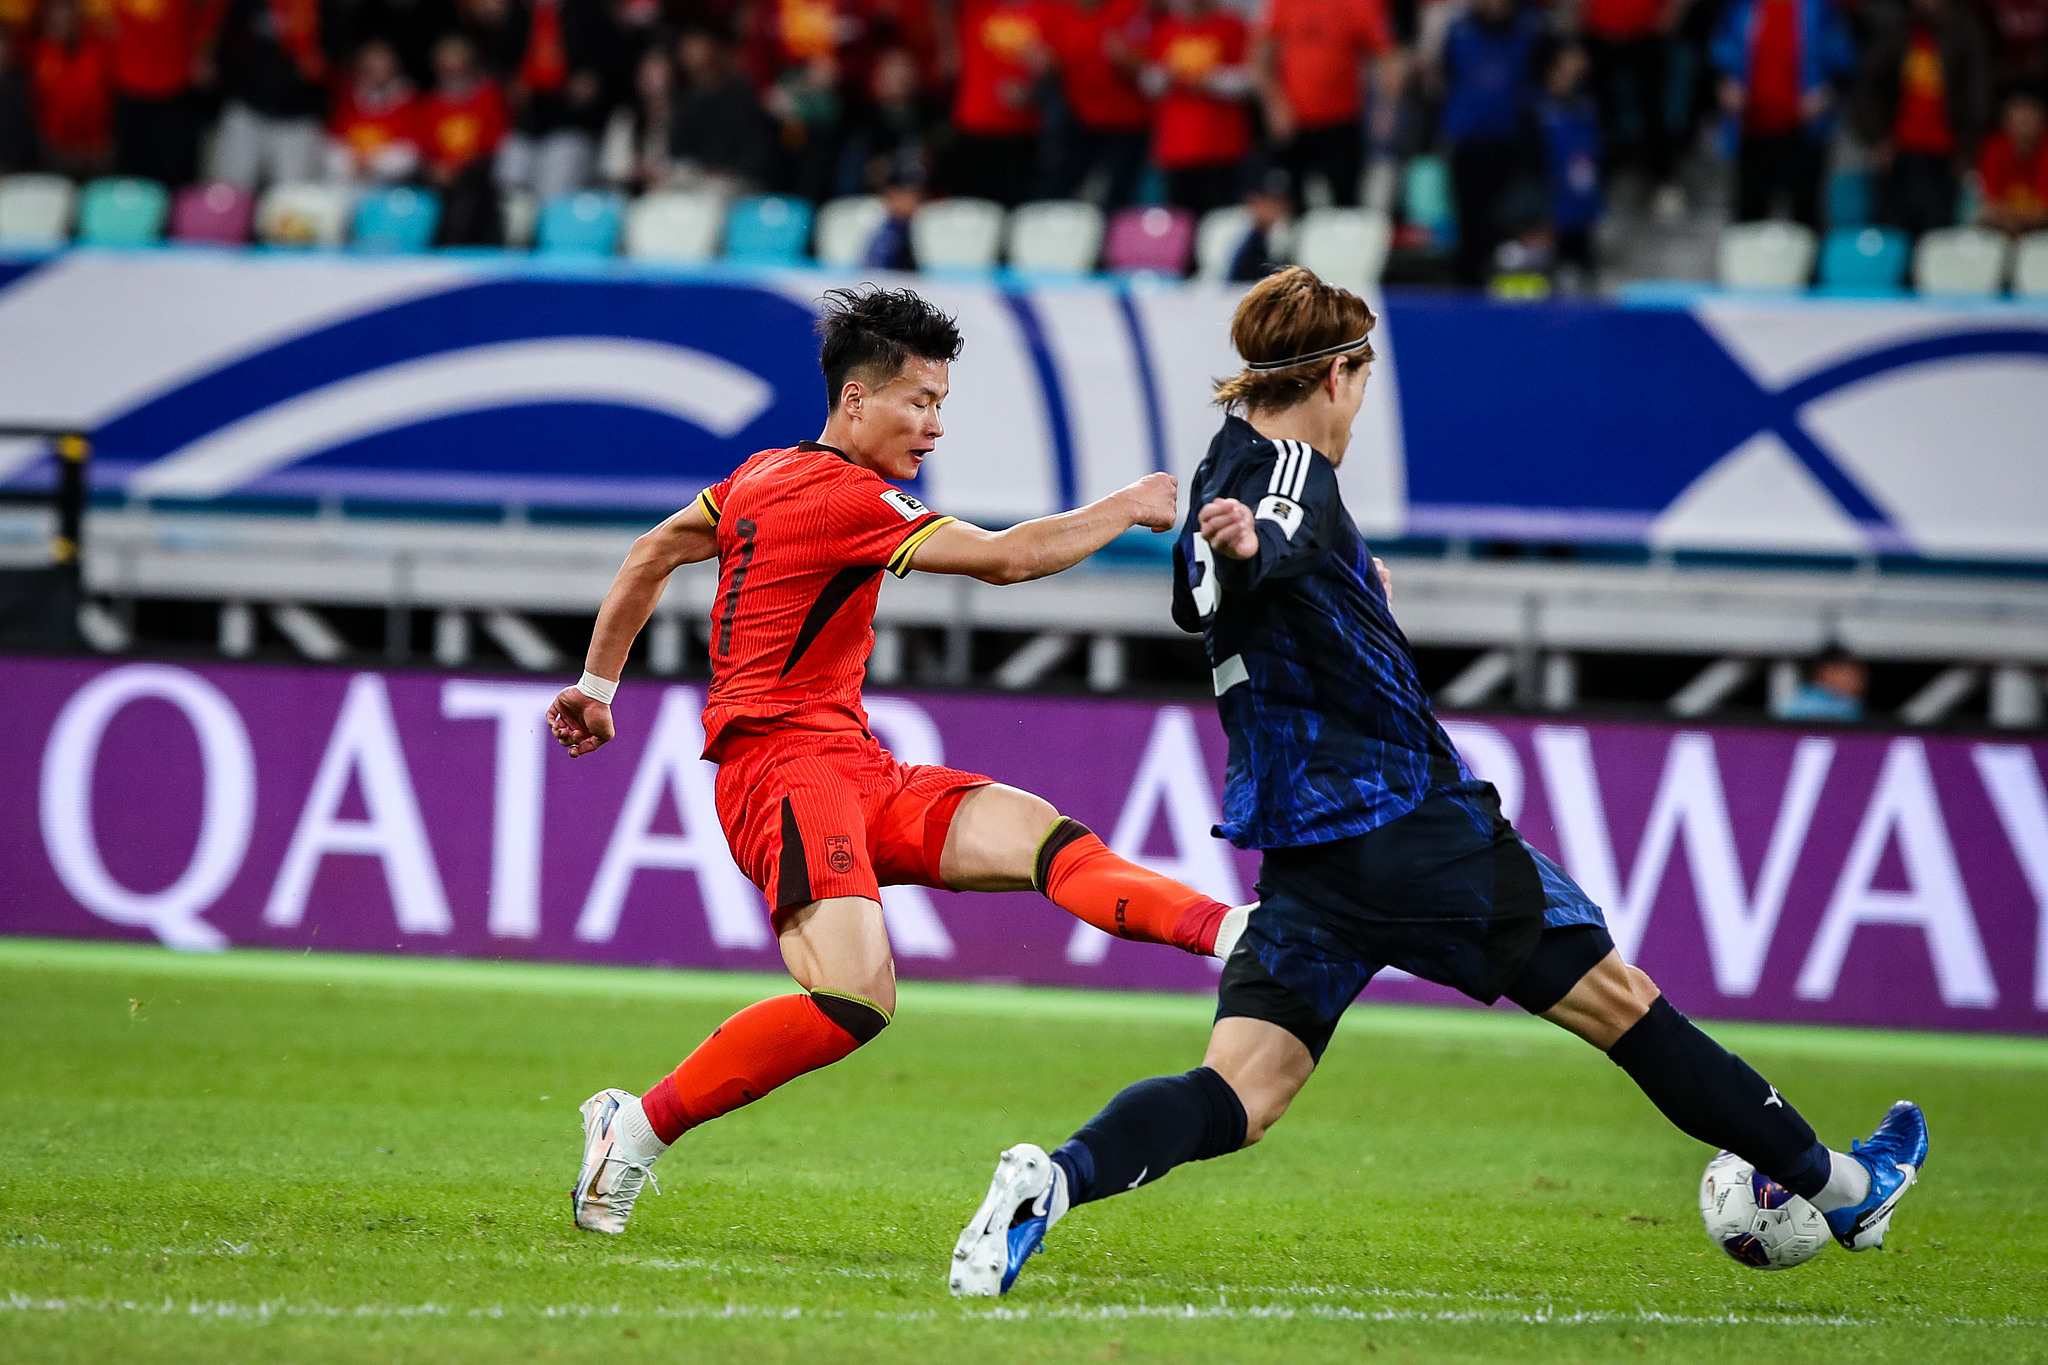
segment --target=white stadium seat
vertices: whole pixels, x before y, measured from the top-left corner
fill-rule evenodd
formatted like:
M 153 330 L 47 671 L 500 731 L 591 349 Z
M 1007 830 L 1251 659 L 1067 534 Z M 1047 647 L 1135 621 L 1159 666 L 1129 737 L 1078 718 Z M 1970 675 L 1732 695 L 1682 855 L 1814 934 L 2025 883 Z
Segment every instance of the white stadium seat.
M 1376 285 L 1384 268 L 1392 235 L 1391 219 L 1382 211 L 1370 209 L 1321 208 L 1311 210 L 1300 219 L 1295 242 L 1295 260 L 1328 282 L 1353 289 Z
M 0 178 L 0 242 L 17 245 L 50 246 L 62 245 L 69 239 L 77 192 L 68 179 L 60 176 L 39 174 L 19 174 Z
M 2027 234 L 2019 240 L 2014 269 L 2014 291 L 2017 296 L 2032 298 L 2048 298 L 2048 229 Z
M 1100 258 L 1106 222 L 1100 210 L 1087 202 L 1054 200 L 1022 204 L 1010 215 L 1008 258 L 1011 269 L 1022 272 L 1070 275 L 1091 274 Z
M 2002 292 L 2010 244 L 2005 234 L 1985 228 L 1957 227 L 1929 231 L 1920 239 L 1913 258 L 1913 278 L 1916 289 L 1924 294 L 1991 296 Z
M 265 191 L 257 206 L 256 223 L 258 239 L 267 245 L 332 248 L 344 244 L 352 215 L 352 196 L 343 186 L 315 183 L 280 183 Z
M 1721 284 L 1729 289 L 1796 291 L 1803 290 L 1811 279 L 1817 252 L 1817 235 L 1805 225 L 1784 221 L 1762 221 L 1729 225 L 1721 233 L 1718 248 L 1718 271 Z
M 922 206 L 911 221 L 912 248 L 920 268 L 927 270 L 990 270 L 995 267 L 1001 247 L 1006 211 L 993 201 L 964 197 L 937 201 Z
M 721 196 L 704 192 L 656 191 L 645 194 L 630 206 L 625 224 L 624 255 L 636 259 L 694 263 L 712 260 L 718 255 L 725 221 L 725 203 Z
M 528 249 L 533 246 L 537 235 L 540 207 L 539 199 L 530 191 L 509 187 L 502 194 L 502 221 L 504 242 L 507 247 Z
M 1228 206 L 1209 211 L 1202 218 L 1197 230 L 1196 254 L 1198 279 L 1221 282 L 1227 278 L 1233 259 L 1252 229 L 1252 223 L 1249 211 L 1241 206 Z
M 830 200 L 819 209 L 814 228 L 816 260 L 823 266 L 846 269 L 859 268 L 865 260 L 867 251 L 887 216 L 886 208 L 878 196 L 848 196 Z

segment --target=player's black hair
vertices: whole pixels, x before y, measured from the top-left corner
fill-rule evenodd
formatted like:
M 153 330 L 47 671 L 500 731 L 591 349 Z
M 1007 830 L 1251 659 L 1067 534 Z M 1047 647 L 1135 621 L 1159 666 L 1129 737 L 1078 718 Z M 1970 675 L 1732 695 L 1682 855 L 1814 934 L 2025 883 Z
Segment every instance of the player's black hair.
M 820 362 L 828 388 L 828 407 L 836 409 L 846 382 L 853 377 L 877 386 L 894 377 L 911 357 L 949 362 L 957 358 L 964 344 L 954 318 L 910 290 L 869 284 L 826 291 L 816 329 L 822 341 Z

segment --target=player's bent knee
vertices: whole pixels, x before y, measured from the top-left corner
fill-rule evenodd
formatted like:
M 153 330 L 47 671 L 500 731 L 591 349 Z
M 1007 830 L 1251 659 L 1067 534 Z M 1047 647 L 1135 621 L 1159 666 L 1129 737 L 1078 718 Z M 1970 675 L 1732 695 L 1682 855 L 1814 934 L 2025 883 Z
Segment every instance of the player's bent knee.
M 859 997 L 827 990 L 811 990 L 811 998 L 824 1015 L 853 1039 L 856 1047 L 864 1045 L 878 1036 L 891 1021 L 891 1014 L 881 1004 Z

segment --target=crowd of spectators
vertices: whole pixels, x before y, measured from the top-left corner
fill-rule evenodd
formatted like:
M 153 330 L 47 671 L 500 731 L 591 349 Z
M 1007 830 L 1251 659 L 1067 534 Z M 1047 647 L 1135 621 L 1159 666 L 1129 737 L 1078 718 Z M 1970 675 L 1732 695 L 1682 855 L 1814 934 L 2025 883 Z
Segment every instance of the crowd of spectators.
M 1400 164 L 1428 154 L 1446 168 L 1461 276 L 1478 283 L 1515 247 L 1591 267 L 1596 226 L 1620 180 L 1646 213 L 1676 220 L 1687 212 L 1681 167 L 1695 154 L 1732 161 L 1732 216 L 1822 222 L 1831 165 L 1868 170 L 1874 220 L 1914 233 L 1957 222 L 1967 202 L 1983 223 L 2016 232 L 2048 224 L 2048 156 L 2042 91 L 2048 76 L 2047 0 L 722 0 L 0 0 L 0 170 L 147 176 L 175 187 L 205 176 L 248 187 L 308 179 L 433 185 L 444 197 L 441 237 L 450 244 L 497 241 L 508 189 L 546 197 L 591 185 L 783 192 L 816 200 L 872 191 L 908 204 L 928 194 L 974 195 L 1005 203 L 1083 195 L 1112 208 L 1153 199 L 1199 211 L 1248 201 L 1266 231 L 1314 201 L 1396 206 Z

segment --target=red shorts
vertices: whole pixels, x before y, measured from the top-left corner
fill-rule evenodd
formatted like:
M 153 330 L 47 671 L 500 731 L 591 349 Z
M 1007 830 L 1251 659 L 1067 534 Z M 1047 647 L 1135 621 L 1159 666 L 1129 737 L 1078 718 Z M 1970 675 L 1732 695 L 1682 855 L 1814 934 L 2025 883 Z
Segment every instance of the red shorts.
M 911 884 L 940 887 L 939 861 L 954 812 L 966 791 L 992 783 L 988 777 L 937 766 L 904 766 L 865 733 L 804 731 L 767 735 L 725 745 L 715 785 L 718 813 L 735 862 L 767 898 L 774 914 L 834 896 L 878 899 L 880 885 Z

